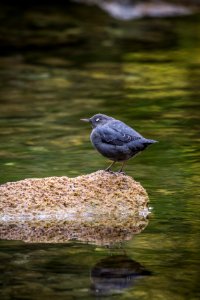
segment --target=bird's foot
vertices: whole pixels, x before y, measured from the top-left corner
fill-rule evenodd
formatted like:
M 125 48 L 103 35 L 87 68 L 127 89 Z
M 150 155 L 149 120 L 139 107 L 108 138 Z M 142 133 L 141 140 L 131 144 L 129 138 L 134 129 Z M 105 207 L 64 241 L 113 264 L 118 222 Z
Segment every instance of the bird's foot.
M 115 173 L 111 171 L 111 167 L 115 164 L 115 161 L 114 161 L 104 170 L 111 173 Z
M 109 167 L 105 169 L 106 172 L 110 172 L 111 170 Z
M 106 168 L 105 171 L 110 173 L 112 174 L 116 173 L 114 172 L 109 168 Z
M 123 161 L 121 167 L 117 173 L 119 173 L 123 175 L 126 175 L 124 171 L 123 171 L 125 163 L 127 162 L 125 161 Z
M 126 174 L 123 170 L 119 169 L 121 170 L 118 171 L 116 172 L 123 175 L 127 175 Z

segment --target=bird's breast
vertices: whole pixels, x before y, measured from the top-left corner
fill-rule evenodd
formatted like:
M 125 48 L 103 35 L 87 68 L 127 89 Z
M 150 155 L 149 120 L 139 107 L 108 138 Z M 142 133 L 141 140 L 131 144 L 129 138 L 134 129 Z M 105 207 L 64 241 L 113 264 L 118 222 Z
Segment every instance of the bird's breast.
M 97 150 L 99 152 L 104 156 L 112 160 L 117 161 L 123 161 L 129 159 L 131 156 L 131 151 L 125 146 L 119 146 L 103 142 L 101 134 L 96 130 L 94 129 L 91 134 L 90 137 L 91 141 L 93 145 Z
M 95 129 L 93 129 L 90 136 L 90 139 L 92 143 L 95 147 L 100 143 L 101 143 L 101 137 L 97 130 Z

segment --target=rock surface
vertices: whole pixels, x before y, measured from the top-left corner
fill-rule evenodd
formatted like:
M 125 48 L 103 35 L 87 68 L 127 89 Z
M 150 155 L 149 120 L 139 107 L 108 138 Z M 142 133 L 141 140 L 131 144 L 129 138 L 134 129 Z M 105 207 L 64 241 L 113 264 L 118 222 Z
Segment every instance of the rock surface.
M 29 242 L 65 242 L 73 239 L 101 244 L 106 244 L 130 238 L 135 233 L 139 233 L 147 224 L 148 207 L 147 209 L 148 196 L 144 188 L 130 177 L 120 174 L 98 171 L 94 173 L 73 178 L 63 177 L 53 177 L 38 179 L 27 179 L 16 182 L 10 182 L 0 186 L 0 193 L 1 197 L 0 206 L 0 238 L 7 239 L 23 240 Z

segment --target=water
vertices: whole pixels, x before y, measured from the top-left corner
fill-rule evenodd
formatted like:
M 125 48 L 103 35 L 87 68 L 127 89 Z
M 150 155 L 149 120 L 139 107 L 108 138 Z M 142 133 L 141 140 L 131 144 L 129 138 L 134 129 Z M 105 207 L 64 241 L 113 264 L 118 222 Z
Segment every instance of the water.
M 113 116 L 128 123 L 145 136 L 160 141 L 128 163 L 125 171 L 143 184 L 149 194 L 152 211 L 149 224 L 143 232 L 127 242 L 109 248 L 72 242 L 64 244 L 27 244 L 17 241 L 1 241 L 1 299 L 96 299 L 97 295 L 101 298 L 114 299 L 200 299 L 199 284 L 199 248 L 200 244 L 199 231 L 199 162 L 198 149 L 199 145 L 200 51 L 200 20 L 198 15 L 189 17 L 168 19 L 148 19 L 126 22 L 116 21 L 96 9 L 68 3 L 65 9 L 53 7 L 45 8 L 40 7 L 23 10 L 3 6 L 0 17 L 2 21 L 6 20 L 1 27 L 0 86 L 0 164 L 0 183 L 34 177 L 59 176 L 66 175 L 71 177 L 92 172 L 106 167 L 109 162 L 98 154 L 92 147 L 89 140 L 90 129 L 78 120 L 100 112 Z

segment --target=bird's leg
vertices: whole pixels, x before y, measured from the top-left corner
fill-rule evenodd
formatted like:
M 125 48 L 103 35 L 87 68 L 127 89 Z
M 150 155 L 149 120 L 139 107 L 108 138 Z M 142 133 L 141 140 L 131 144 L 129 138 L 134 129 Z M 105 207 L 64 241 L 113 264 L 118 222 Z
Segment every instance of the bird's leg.
M 125 163 L 125 161 L 123 161 L 122 165 L 118 172 L 119 173 L 125 174 L 125 172 L 123 170 Z
M 115 161 L 114 161 L 108 166 L 109 167 L 104 170 L 110 172 L 111 168 L 115 163 Z

